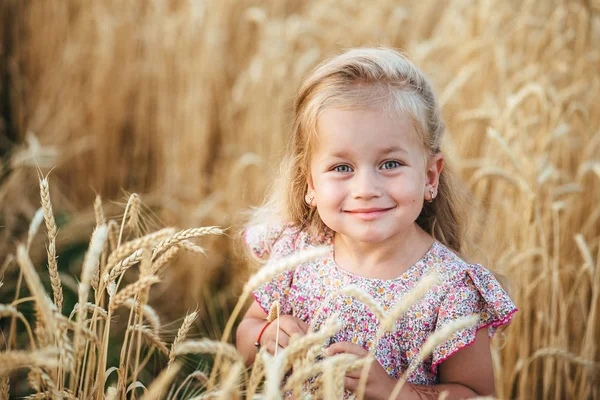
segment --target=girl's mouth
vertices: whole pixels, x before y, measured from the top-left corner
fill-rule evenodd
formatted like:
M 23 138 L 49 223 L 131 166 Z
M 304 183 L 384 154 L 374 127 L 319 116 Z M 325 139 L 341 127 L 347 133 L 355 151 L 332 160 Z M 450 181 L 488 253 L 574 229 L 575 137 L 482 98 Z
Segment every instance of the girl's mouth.
M 391 207 L 389 208 L 363 208 L 345 211 L 347 213 L 359 219 L 364 220 L 371 220 L 376 219 L 383 215 L 396 207 Z

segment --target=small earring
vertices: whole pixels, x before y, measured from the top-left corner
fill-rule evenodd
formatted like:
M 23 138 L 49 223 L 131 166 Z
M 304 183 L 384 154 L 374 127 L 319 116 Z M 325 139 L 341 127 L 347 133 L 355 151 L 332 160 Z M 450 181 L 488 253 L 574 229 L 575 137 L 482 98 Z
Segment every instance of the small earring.
M 305 202 L 306 202 L 308 206 L 312 206 L 312 202 L 314 198 L 314 195 L 308 194 L 305 197 Z
M 431 187 L 430 186 L 429 190 L 431 198 L 430 199 L 428 202 L 430 203 L 433 202 L 433 201 L 435 197 L 434 189 Z

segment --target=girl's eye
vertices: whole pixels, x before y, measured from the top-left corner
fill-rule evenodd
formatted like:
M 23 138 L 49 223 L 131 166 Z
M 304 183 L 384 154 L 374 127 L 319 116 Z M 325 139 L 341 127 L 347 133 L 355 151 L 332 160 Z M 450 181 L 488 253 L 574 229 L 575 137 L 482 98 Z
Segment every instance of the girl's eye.
M 339 165 L 333 168 L 333 170 L 337 172 L 346 173 L 350 172 L 353 170 L 347 165 Z
M 393 160 L 394 161 L 387 161 L 382 164 L 382 169 L 392 169 L 397 168 L 401 166 L 401 163 Z

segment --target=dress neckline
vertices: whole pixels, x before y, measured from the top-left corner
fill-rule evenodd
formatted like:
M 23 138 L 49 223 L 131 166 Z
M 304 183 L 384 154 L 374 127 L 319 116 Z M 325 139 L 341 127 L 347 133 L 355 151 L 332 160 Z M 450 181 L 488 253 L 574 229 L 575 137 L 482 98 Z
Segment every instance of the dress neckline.
M 435 239 L 430 247 L 420 259 L 399 275 L 393 278 L 387 279 L 370 277 L 366 277 L 355 273 L 350 272 L 339 266 L 335 260 L 334 237 L 334 233 L 332 232 L 326 235 L 326 243 L 330 250 L 327 255 L 327 260 L 340 275 L 347 276 L 354 280 L 362 280 L 367 282 L 392 283 L 408 279 L 417 271 L 424 272 L 423 266 L 428 266 L 427 262 L 442 244 Z

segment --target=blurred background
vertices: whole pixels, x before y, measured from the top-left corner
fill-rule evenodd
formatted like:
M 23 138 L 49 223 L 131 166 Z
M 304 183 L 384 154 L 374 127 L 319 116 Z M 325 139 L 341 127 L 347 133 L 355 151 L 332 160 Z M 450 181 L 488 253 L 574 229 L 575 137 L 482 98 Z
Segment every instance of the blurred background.
M 185 228 L 215 225 L 229 228 L 228 235 L 201 239 L 207 257 L 181 256 L 169 267 L 167 278 L 150 299 L 165 321 L 180 321 L 186 311 L 197 308 L 202 316 L 197 325 L 197 333 L 217 338 L 250 270 L 242 255 L 236 234 L 249 207 L 258 204 L 277 170 L 291 125 L 293 98 L 303 78 L 319 61 L 348 47 L 384 45 L 402 49 L 431 78 L 439 96 L 448 129 L 444 145 L 451 161 L 474 195 L 469 258 L 504 276 L 519 310 L 512 324 L 492 341 L 499 398 L 600 398 L 600 105 L 600 2 L 579 0 L 449 0 L 445 1 L 371 0 L 95 0 L 1 0 L 0 11 L 0 265 L 26 236 L 29 222 L 39 206 L 38 174 L 48 174 L 53 205 L 59 227 L 57 240 L 58 262 L 67 304 L 74 304 L 80 265 L 95 223 L 93 205 L 96 194 L 102 197 L 107 217 L 118 218 L 130 193 L 138 193 L 144 205 L 142 231 L 150 232 L 166 225 Z M 30 254 L 47 286 L 45 237 L 38 235 Z M 5 269 L 0 302 L 11 301 L 18 268 Z

